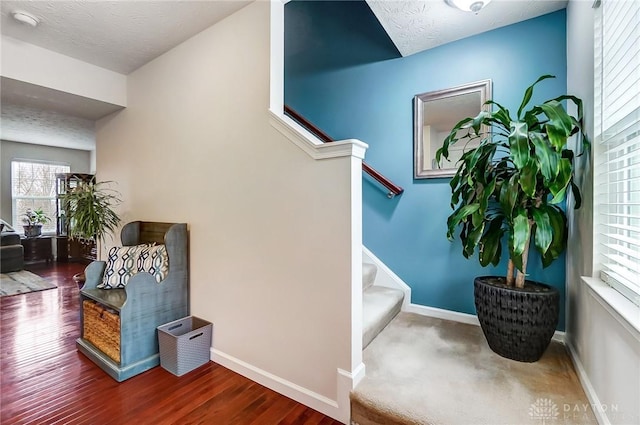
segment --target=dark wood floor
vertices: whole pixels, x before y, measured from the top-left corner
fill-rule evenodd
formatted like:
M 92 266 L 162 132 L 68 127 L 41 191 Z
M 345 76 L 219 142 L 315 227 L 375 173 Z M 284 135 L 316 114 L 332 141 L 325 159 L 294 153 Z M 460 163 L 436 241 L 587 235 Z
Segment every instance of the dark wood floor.
M 221 366 L 211 362 L 181 377 L 177 377 L 158 367 L 118 384 L 75 349 L 75 340 L 79 335 L 79 299 L 77 286 L 70 277 L 83 270 L 84 266 L 72 263 L 49 266 L 29 266 L 31 271 L 54 282 L 59 288 L 45 291 L 0 298 L 0 421 L 3 425 L 36 423 L 41 424 L 170 424 L 297 424 L 338 425 L 338 422 L 249 380 Z

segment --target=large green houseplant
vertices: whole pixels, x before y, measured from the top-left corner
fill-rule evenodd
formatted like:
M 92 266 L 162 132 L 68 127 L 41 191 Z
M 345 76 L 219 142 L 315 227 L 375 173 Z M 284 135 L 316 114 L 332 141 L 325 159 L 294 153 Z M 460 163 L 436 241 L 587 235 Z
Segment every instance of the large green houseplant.
M 502 244 L 506 234 L 509 257 L 506 276 L 476 278 L 474 283 L 476 307 L 483 330 L 492 349 L 503 356 L 523 361 L 536 361 L 548 346 L 558 321 L 558 293 L 553 287 L 525 280 L 530 244 L 539 252 L 545 268 L 565 251 L 567 240 L 567 221 L 563 206 L 568 189 L 572 191 L 575 201 L 575 208 L 579 208 L 581 201 L 580 191 L 574 182 L 574 153 L 567 145 L 569 137 L 579 135 L 582 153 L 591 147 L 583 129 L 583 102 L 575 96 L 564 95 L 526 109 L 531 99 L 535 84 L 554 76 L 544 75 L 526 90 L 521 104 L 515 116 L 503 106 L 493 101 L 486 102 L 494 108 L 458 122 L 435 155 L 439 164 L 441 157 L 449 158 L 449 146 L 472 141 L 478 146 L 466 151 L 459 162 L 457 172 L 450 182 L 452 191 L 451 206 L 454 210 L 448 220 L 448 237 L 452 240 L 458 228 L 464 257 L 469 258 L 477 251 L 481 266 L 498 265 L 503 251 Z M 568 114 L 563 106 L 564 101 L 573 102 L 577 108 L 577 117 Z M 499 323 L 484 323 L 485 319 L 497 318 Z M 533 341 L 533 334 L 540 334 L 542 341 Z M 547 329 L 535 329 L 543 322 Z M 483 127 L 491 130 L 483 133 Z
M 92 182 L 81 182 L 62 196 L 62 201 L 65 206 L 66 218 L 69 227 L 68 234 L 71 239 L 92 239 L 96 241 L 103 240 L 107 235 L 111 235 L 115 230 L 120 222 L 119 215 L 111 208 L 121 202 L 118 192 L 108 187 L 111 182 Z

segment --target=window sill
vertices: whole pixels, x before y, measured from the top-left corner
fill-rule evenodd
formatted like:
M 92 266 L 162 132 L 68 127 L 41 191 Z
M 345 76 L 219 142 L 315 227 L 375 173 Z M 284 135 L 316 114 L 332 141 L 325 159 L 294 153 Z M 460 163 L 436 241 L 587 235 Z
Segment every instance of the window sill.
M 619 322 L 630 332 L 636 336 L 640 335 L 640 308 L 614 289 L 598 278 L 590 277 L 581 277 L 582 281 L 586 284 L 596 300 Z

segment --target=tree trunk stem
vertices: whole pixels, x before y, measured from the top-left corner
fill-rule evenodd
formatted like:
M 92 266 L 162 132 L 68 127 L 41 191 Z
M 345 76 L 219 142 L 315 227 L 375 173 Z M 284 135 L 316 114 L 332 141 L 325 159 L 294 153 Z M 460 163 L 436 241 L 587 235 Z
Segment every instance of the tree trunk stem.
M 531 232 L 533 223 L 532 220 L 529 220 L 529 236 L 526 241 L 522 255 L 522 271 L 518 270 L 516 275 L 515 286 L 518 288 L 524 288 L 525 281 L 526 275 L 527 263 L 531 238 Z
M 514 264 L 511 258 L 510 258 L 508 262 L 508 266 L 507 270 L 506 281 L 507 286 L 514 286 L 515 279 L 514 278 Z

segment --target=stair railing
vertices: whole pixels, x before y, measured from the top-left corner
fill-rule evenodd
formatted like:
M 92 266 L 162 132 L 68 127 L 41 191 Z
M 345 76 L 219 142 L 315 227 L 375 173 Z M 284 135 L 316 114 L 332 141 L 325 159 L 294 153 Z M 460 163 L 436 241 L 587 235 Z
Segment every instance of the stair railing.
M 362 170 L 369 175 L 388 190 L 387 197 L 390 199 L 403 193 L 404 189 L 391 181 L 364 161 L 362 161 Z M 335 141 L 323 131 L 305 118 L 293 109 L 286 105 L 284 107 L 284 113 L 297 122 L 321 140 L 327 144 Z

